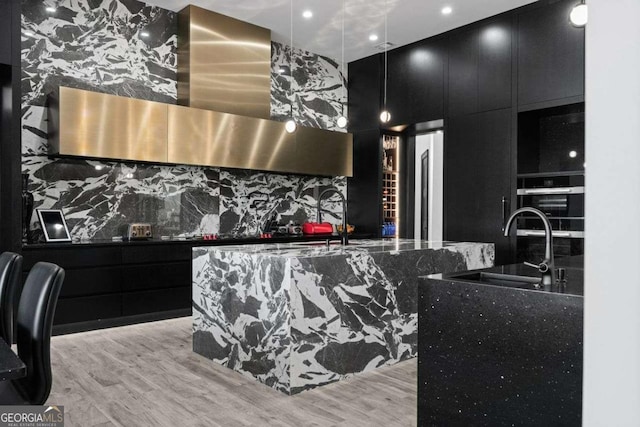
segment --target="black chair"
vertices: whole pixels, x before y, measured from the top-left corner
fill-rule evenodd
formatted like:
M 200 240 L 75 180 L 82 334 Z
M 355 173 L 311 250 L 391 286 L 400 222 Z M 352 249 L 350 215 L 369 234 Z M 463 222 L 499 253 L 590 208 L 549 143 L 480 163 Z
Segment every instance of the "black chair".
M 48 397 L 51 389 L 52 379 L 50 357 L 50 342 L 52 325 L 57 301 L 65 275 L 64 270 L 53 263 L 39 262 L 33 266 L 26 280 L 19 303 L 17 318 L 17 345 L 19 358 L 25 363 L 27 370 L 27 376 L 20 379 L 0 382 L 0 405 L 10 405 L 29 404 L 40 405 L 44 404 Z
M 16 312 L 21 289 L 21 275 L 23 256 L 12 252 L 5 252 L 0 255 L 0 336 L 9 346 L 13 343 L 15 327 L 14 328 Z

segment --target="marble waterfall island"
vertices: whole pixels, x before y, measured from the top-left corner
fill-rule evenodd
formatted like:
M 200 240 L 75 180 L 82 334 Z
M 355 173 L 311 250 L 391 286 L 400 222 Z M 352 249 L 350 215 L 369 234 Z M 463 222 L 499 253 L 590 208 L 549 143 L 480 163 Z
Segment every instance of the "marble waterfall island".
M 196 353 L 288 394 L 292 394 L 343 379 L 356 373 L 368 371 L 414 357 L 417 353 L 417 314 L 418 276 L 441 272 L 453 272 L 494 266 L 494 244 L 479 243 L 432 242 L 401 240 L 358 240 L 347 246 L 321 242 L 198 247 L 193 249 L 193 348 Z

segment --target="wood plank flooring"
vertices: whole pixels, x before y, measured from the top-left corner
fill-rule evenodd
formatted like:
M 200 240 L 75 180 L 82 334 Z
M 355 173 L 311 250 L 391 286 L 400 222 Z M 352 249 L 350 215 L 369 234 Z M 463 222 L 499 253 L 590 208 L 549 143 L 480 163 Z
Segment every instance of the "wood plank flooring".
M 138 426 L 167 426 L 172 427 L 195 426 L 266 426 L 319 427 L 330 426 L 369 427 L 376 426 L 393 427 L 416 426 L 416 395 L 417 363 L 415 359 L 292 396 L 287 396 L 208 360 L 192 352 L 191 317 L 61 336 L 52 337 L 52 365 L 54 384 L 47 404 L 65 405 L 65 426 Z

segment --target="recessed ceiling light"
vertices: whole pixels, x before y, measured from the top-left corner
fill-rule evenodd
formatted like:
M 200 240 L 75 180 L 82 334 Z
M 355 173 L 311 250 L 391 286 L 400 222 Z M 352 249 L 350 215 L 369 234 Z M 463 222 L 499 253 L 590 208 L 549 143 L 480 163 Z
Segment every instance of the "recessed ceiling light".
M 56 12 L 56 8 L 51 6 L 47 6 L 45 10 L 50 13 L 52 13 Z
M 372 34 L 369 36 L 369 40 L 372 41 L 377 41 L 378 39 L 378 35 L 374 34 Z
M 576 158 L 577 156 L 577 152 L 574 150 L 573 150 L 569 152 L 569 157 L 572 158 Z
M 450 6 L 446 6 L 441 9 L 441 13 L 444 15 L 448 15 L 452 13 L 453 10 L 452 9 Z
M 140 34 L 141 37 L 149 37 L 149 33 L 146 31 L 142 31 Z
M 305 10 L 302 14 L 303 17 L 307 19 L 308 19 L 312 18 L 313 14 L 312 11 L 308 10 Z

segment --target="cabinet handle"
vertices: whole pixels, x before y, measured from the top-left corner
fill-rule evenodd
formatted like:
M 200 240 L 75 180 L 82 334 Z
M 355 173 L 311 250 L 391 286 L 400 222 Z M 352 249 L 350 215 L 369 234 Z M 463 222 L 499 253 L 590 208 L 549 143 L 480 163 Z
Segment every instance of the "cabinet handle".
M 506 231 L 505 230 L 506 224 L 506 220 L 508 208 L 508 205 L 507 198 L 503 196 L 501 201 L 502 203 L 502 232 Z
M 528 195 L 561 194 L 584 194 L 584 187 L 558 187 L 556 188 L 547 188 L 525 189 L 518 189 L 518 195 Z

